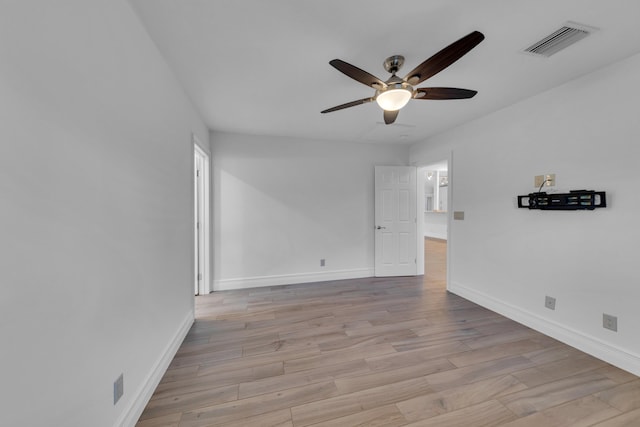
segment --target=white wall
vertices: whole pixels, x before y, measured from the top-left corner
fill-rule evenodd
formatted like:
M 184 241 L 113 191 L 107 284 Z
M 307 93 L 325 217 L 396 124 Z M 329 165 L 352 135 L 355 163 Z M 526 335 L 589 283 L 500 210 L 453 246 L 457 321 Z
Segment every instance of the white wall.
M 425 212 L 422 214 L 423 218 L 423 236 L 428 237 L 435 238 L 445 240 L 447 239 L 448 213 L 446 212 Z
M 453 149 L 453 163 L 450 172 L 450 210 L 465 211 L 465 221 L 452 221 L 450 234 L 451 290 L 541 330 L 640 375 L 640 340 L 636 328 L 640 324 L 638 254 L 640 231 L 637 218 L 640 211 L 638 160 L 640 156 L 640 126 L 637 103 L 640 93 L 637 77 L 640 73 L 640 54 L 625 60 L 412 147 L 411 160 L 417 164 L 447 156 Z M 558 184 L 552 191 L 563 192 L 574 189 L 606 190 L 609 205 L 606 209 L 578 212 L 546 212 L 516 208 L 516 196 L 534 191 L 533 176 L 555 172 Z M 602 312 L 618 316 L 618 333 L 602 329 Z M 545 294 L 557 298 L 556 311 L 544 307 Z
M 372 276 L 374 263 L 374 165 L 402 165 L 408 162 L 408 147 L 374 145 L 233 134 L 213 132 L 211 136 L 213 169 L 214 249 L 214 289 L 225 289 Z M 320 261 L 326 258 L 326 267 L 320 267 Z
M 0 426 L 95 426 L 132 425 L 150 387 L 162 367 L 162 357 L 179 340 L 193 320 L 193 279 L 192 130 L 208 145 L 208 133 L 126 1 L 118 0 L 7 1 L 0 6 L 0 376 Z M 113 381 L 124 372 L 124 397 L 113 405 Z

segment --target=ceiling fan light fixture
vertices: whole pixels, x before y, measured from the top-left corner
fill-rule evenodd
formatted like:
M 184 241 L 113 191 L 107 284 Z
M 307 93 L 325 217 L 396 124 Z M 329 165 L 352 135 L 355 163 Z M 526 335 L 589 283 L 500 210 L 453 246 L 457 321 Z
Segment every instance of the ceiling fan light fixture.
M 385 70 L 392 74 L 388 80 L 384 81 L 373 75 L 357 67 L 339 59 L 329 61 L 330 65 L 347 76 L 367 86 L 376 90 L 375 95 L 370 97 L 346 103 L 321 111 L 322 114 L 376 101 L 383 110 L 384 124 L 389 125 L 395 123 L 400 110 L 412 99 L 419 99 L 423 100 L 468 99 L 476 95 L 477 91 L 450 87 L 415 88 L 412 86 L 417 85 L 448 67 L 467 53 L 484 39 L 484 35 L 478 31 L 473 31 L 435 54 L 421 63 L 403 78 L 397 76 L 396 74 L 404 63 L 404 57 L 400 55 L 394 55 L 386 59 L 384 63 Z
M 413 96 L 413 91 L 411 86 L 405 83 L 397 83 L 399 84 L 389 85 L 387 89 L 378 93 L 376 97 L 376 101 L 381 108 L 386 111 L 397 111 L 405 106 Z

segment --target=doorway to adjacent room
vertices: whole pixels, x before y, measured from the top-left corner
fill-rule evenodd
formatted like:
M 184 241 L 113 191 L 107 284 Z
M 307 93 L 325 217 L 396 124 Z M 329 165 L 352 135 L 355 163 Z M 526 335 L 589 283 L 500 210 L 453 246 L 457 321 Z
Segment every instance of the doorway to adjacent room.
M 448 240 L 450 194 L 449 187 L 449 161 L 445 160 L 423 166 L 418 169 L 418 191 L 420 227 L 420 236 L 423 243 L 423 250 L 424 282 L 426 287 L 432 287 L 446 289 L 447 285 L 447 248 Z
M 424 286 L 430 288 L 445 289 L 447 284 L 447 265 L 446 261 L 447 247 L 447 240 L 429 237 L 424 237 Z

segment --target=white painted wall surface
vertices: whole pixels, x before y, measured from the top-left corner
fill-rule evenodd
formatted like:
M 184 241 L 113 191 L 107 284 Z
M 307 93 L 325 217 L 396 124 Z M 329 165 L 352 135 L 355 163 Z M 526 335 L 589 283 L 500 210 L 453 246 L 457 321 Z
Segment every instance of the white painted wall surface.
M 636 373 L 640 375 L 640 339 L 636 328 L 640 325 L 640 312 L 637 307 L 640 296 L 638 261 L 640 230 L 637 218 L 640 211 L 638 160 L 640 156 L 640 126 L 637 104 L 640 93 L 637 77 L 640 73 L 640 54 L 416 145 L 412 147 L 411 162 L 418 162 L 444 157 L 453 149 L 453 163 L 450 176 L 453 194 L 449 209 L 465 212 L 465 221 L 451 221 L 451 289 L 456 292 Z M 533 192 L 533 176 L 555 172 L 558 184 L 552 191 L 564 192 L 574 189 L 593 189 L 607 192 L 609 207 L 589 212 L 542 212 L 516 208 L 516 196 Z M 602 312 L 618 316 L 618 333 L 602 329 Z M 544 307 L 545 294 L 557 298 L 556 311 Z
M 62 0 L 58 1 L 4 1 L 0 6 L 0 376 L 0 426 L 29 426 L 102 427 L 133 424 L 143 395 L 166 360 L 161 359 L 178 341 L 193 319 L 193 248 L 192 131 L 208 144 L 208 132 L 125 0 Z M 117 405 L 113 404 L 113 381 L 124 372 L 124 395 Z
M 423 226 L 423 234 L 425 237 L 429 237 L 447 240 L 447 224 L 448 212 L 423 212 L 423 218 L 424 223 Z
M 374 145 L 233 134 L 213 132 L 211 136 L 213 170 L 214 264 L 214 289 L 227 289 L 370 276 L 374 273 L 374 165 L 402 165 L 408 162 L 408 147 Z M 326 259 L 326 267 L 320 267 L 320 259 Z

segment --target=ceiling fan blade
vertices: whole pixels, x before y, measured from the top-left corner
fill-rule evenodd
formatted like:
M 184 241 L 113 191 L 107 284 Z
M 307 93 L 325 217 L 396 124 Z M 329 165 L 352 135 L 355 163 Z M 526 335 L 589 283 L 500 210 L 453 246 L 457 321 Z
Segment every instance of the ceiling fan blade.
M 398 115 L 399 111 L 400 110 L 390 111 L 384 110 L 384 120 L 387 125 L 394 123 Z
M 449 66 L 466 54 L 484 39 L 484 35 L 477 31 L 475 31 L 446 47 L 420 64 L 404 78 L 410 84 L 414 86 L 431 77 Z
M 443 100 L 456 99 L 466 99 L 471 98 L 477 94 L 478 91 L 458 88 L 438 87 L 431 88 L 420 88 L 416 89 L 415 99 Z
M 355 80 L 366 85 L 375 89 L 381 89 L 386 87 L 386 85 L 383 81 L 367 72 L 361 69 L 339 59 L 334 59 L 328 63 L 341 72 Z
M 374 97 L 368 97 L 370 98 L 366 98 L 346 103 L 321 111 L 322 114 L 327 113 L 347 108 L 363 104 L 374 101 Z

